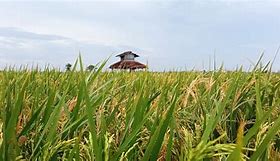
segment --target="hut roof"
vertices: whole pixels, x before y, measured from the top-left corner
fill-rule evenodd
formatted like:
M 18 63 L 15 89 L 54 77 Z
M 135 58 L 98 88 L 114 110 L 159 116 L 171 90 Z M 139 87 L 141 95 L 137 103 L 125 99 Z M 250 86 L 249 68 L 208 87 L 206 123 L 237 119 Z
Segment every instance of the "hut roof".
M 123 60 L 111 65 L 109 68 L 114 69 L 134 69 L 132 70 L 137 69 L 141 69 L 146 68 L 146 65 L 143 64 L 133 60 Z
M 133 57 L 138 57 L 140 56 L 136 54 L 131 51 L 127 51 L 125 52 L 124 52 L 116 56 L 117 57 L 122 57 L 126 55 L 131 54 L 135 56 Z

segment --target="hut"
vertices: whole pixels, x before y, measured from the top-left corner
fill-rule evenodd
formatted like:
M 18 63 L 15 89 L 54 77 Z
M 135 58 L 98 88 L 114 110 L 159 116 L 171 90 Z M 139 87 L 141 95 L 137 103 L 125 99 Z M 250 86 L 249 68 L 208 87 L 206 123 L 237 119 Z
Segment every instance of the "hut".
M 143 64 L 134 60 L 136 59 L 135 58 L 140 56 L 136 54 L 131 51 L 127 51 L 125 52 L 120 54 L 115 57 L 120 57 L 121 60 L 120 61 L 113 64 L 109 67 L 109 68 L 113 70 L 114 69 L 125 69 L 125 70 L 129 69 L 131 72 L 131 70 L 142 69 L 146 68 L 146 65 Z

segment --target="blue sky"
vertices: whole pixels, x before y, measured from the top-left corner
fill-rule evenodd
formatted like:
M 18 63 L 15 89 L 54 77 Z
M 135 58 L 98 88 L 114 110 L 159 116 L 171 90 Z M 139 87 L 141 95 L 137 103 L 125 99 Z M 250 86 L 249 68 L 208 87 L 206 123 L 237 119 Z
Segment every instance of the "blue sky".
M 130 49 L 141 56 L 138 60 L 144 63 L 148 63 L 151 70 L 172 70 L 209 69 L 209 60 L 213 60 L 215 55 L 218 66 L 223 62 L 225 69 L 233 69 L 238 65 L 242 65 L 246 68 L 250 67 L 252 62 L 256 62 L 261 53 L 265 51 L 264 62 L 272 60 L 280 43 L 280 1 L 265 1 L 255 0 L 247 1 L 235 0 L 223 1 L 219 0 L 181 1 L 137 1 L 132 1 L 25 1 L 10 2 L 0 1 L 0 66 L 26 64 L 43 66 L 47 64 L 56 67 L 63 68 L 66 63 L 75 61 L 80 50 L 84 59 L 84 64 L 95 64 L 111 56 L 108 65 L 118 60 L 114 55 Z M 274 64 L 274 70 L 280 70 L 280 53 Z

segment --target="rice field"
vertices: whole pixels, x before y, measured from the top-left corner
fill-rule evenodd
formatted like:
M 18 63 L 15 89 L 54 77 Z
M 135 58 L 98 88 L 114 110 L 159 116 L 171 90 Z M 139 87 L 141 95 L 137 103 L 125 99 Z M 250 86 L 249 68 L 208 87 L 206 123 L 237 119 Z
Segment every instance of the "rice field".
M 140 72 L 101 72 L 106 63 L 101 64 L 96 71 L 89 72 L 84 70 L 81 61 L 77 61 L 72 71 L 63 72 L 46 68 L 42 71 L 36 69 L 32 70 L 24 69 L 19 70 L 9 69 L 0 72 L 0 127 L 1 131 L 0 140 L 0 150 L 1 160 L 34 160 L 51 161 L 61 160 L 134 161 L 138 160 L 165 161 L 175 160 L 184 161 L 238 161 L 244 160 L 257 161 L 280 160 L 280 99 L 280 75 L 269 70 L 269 66 L 257 67 L 248 72 L 244 72 L 241 68 L 231 72 L 226 72 L 221 69 L 208 72 L 169 72 L 161 73 L 144 71 Z

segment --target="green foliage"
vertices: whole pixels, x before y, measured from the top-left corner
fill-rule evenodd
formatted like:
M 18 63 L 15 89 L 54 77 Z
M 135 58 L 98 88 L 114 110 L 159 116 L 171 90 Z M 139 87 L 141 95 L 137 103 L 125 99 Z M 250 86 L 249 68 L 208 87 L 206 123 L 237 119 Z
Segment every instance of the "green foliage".
M 66 71 L 70 71 L 72 66 L 73 65 L 69 63 L 65 65 Z
M 221 69 L 216 71 L 208 72 L 173 72 L 159 73 L 146 71 L 142 72 L 103 72 L 106 61 L 101 64 L 94 70 L 84 69 L 80 56 L 73 66 L 66 73 L 47 68 L 43 71 L 23 69 L 19 71 L 8 69 L 0 72 L 0 154 L 1 160 L 108 160 L 180 160 L 184 161 L 249 160 L 279 160 L 280 112 L 280 75 L 271 72 L 269 65 L 259 68 L 260 60 L 252 72 L 244 72 L 240 69 L 232 72 L 226 72 Z
M 92 71 L 96 69 L 96 67 L 95 66 L 91 64 L 91 66 L 90 64 L 87 68 L 88 71 Z

